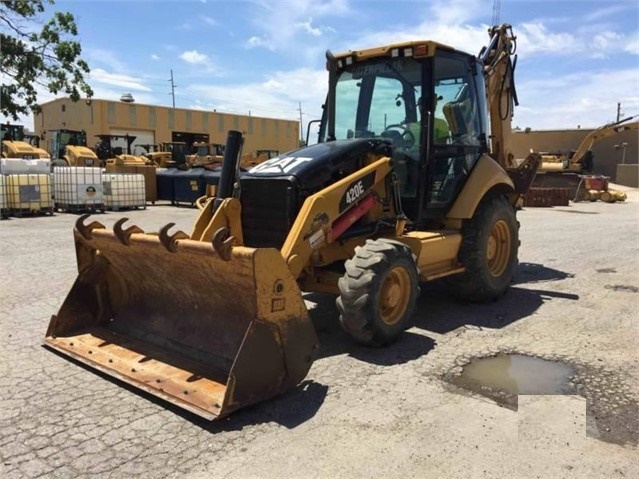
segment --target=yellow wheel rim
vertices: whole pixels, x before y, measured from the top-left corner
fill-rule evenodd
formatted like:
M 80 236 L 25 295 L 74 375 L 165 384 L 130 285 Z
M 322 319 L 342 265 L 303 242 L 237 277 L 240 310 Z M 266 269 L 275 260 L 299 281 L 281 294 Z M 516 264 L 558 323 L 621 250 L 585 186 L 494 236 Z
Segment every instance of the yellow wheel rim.
M 503 220 L 498 220 L 492 227 L 488 238 L 486 255 L 487 257 L 488 269 L 493 276 L 497 277 L 503 274 L 508 265 L 511 253 L 511 235 L 507 223 Z
M 410 276 L 407 270 L 401 267 L 395 267 L 389 272 L 382 285 L 380 293 L 380 308 L 381 318 L 383 322 L 389 325 L 393 325 L 401 320 L 407 308 L 411 292 L 411 281 Z

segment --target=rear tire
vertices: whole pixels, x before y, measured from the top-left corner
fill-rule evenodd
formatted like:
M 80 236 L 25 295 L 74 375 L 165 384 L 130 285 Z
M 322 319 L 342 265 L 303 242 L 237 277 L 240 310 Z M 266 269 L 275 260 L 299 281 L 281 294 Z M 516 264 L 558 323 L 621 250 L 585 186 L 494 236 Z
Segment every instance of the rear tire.
M 402 332 L 409 327 L 419 292 L 416 258 L 408 246 L 400 242 L 387 239 L 368 240 L 364 246 L 356 247 L 354 257 L 345 262 L 345 273 L 338 283 L 340 295 L 335 302 L 340 313 L 340 325 L 357 342 L 371 346 L 382 346 L 395 341 Z
M 59 166 L 64 167 L 68 166 L 68 164 L 66 160 L 62 159 L 56 159 L 51 161 L 51 167 Z
M 518 261 L 519 229 L 515 209 L 504 196 L 494 195 L 486 198 L 480 203 L 473 217 L 465 222 L 462 229 L 463 239 L 458 258 L 467 271 L 457 275 L 449 277 L 447 281 L 451 289 L 451 293 L 458 298 L 466 301 L 481 302 L 490 301 L 504 294 L 514 279 Z

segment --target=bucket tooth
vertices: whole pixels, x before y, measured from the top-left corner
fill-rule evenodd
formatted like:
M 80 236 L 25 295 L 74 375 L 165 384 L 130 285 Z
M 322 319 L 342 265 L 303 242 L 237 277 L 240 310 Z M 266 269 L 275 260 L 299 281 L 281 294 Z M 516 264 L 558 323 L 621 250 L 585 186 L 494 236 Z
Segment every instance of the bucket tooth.
M 228 262 L 231 258 L 232 248 L 235 241 L 235 237 L 231 236 L 228 228 L 222 227 L 217 230 L 214 234 L 212 240 L 213 248 L 220 258 Z
M 115 235 L 121 243 L 127 246 L 130 244 L 130 238 L 132 234 L 143 233 L 145 232 L 142 229 L 134 225 L 126 229 L 123 229 L 122 226 L 129 218 L 121 218 L 114 224 L 113 229 Z
M 176 223 L 169 223 L 160 229 L 159 234 L 159 238 L 164 247 L 171 252 L 177 252 L 177 241 L 184 239 L 190 239 L 189 235 L 184 232 L 180 230 L 175 233 L 171 235 L 168 234 L 168 230 L 173 227 Z
M 79 217 L 76 221 L 75 226 L 76 230 L 87 240 L 93 239 L 91 232 L 95 229 L 105 229 L 104 225 L 96 221 L 89 223 L 88 225 L 83 222 L 90 217 L 90 214 L 84 214 Z

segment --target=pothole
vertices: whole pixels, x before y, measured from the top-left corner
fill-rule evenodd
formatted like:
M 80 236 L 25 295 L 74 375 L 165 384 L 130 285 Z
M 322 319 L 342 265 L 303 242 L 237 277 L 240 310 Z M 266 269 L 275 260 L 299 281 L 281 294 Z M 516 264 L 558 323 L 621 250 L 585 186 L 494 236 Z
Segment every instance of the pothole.
M 635 286 L 627 285 L 605 285 L 605 289 L 610 289 L 614 291 L 637 293 L 639 292 L 639 288 Z
M 505 407 L 517 410 L 517 395 L 579 395 L 587 400 L 587 435 L 610 443 L 637 445 L 639 437 L 639 404 L 630 395 L 630 387 L 615 373 L 603 369 L 571 362 L 544 359 L 516 353 L 510 354 L 503 353 L 495 356 L 474 359 L 463 367 L 460 375 L 453 372 L 445 374 L 443 379 L 457 388 L 487 397 Z

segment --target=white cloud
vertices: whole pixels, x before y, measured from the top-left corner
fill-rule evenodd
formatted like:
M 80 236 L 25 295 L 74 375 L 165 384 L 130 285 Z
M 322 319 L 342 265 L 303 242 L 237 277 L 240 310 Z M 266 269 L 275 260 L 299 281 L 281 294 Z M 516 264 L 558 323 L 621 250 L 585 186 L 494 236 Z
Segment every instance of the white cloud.
M 111 73 L 99 68 L 97 69 L 93 69 L 87 77 L 87 80 L 94 90 L 96 90 L 95 84 L 102 84 L 112 86 L 117 86 L 127 90 L 144 91 L 149 92 L 152 90 L 147 86 L 141 82 L 139 77 L 133 77 L 128 75 L 115 73 Z M 97 94 L 93 96 L 97 98 Z
M 597 127 L 616 119 L 616 107 L 618 102 L 622 103 L 624 110 L 628 116 L 639 114 L 639 92 L 637 88 L 637 70 L 631 68 L 619 70 L 581 71 L 561 76 L 539 76 L 532 80 L 520 81 L 517 86 L 519 94 L 520 106 L 515 109 L 514 124 L 535 129 L 547 129 L 576 128 L 579 124 L 582 128 Z
M 253 36 L 248 39 L 246 44 L 248 48 L 262 47 L 266 48 L 270 50 L 274 50 L 274 48 L 270 41 L 263 37 Z
M 240 84 L 218 84 L 214 85 L 200 84 L 194 84 L 184 88 L 183 92 L 192 97 L 191 103 L 194 108 L 241 114 L 249 114 L 256 116 L 268 117 L 294 120 L 299 120 L 299 104 L 302 104 L 304 125 L 310 120 L 321 118 L 322 111 L 321 106 L 325 99 L 327 84 L 327 75 L 325 69 L 319 70 L 302 68 L 293 70 L 276 72 L 259 82 Z
M 293 4 L 287 1 L 253 0 L 255 14 L 252 22 L 255 28 L 259 33 L 251 36 L 247 42 L 247 47 L 262 47 L 272 51 L 287 50 L 295 50 L 296 54 L 311 57 L 315 54 L 305 45 L 300 45 L 300 32 L 315 38 L 326 32 L 334 31 L 332 27 L 321 25 L 313 25 L 313 19 L 321 19 L 329 17 L 342 17 L 352 12 L 347 0 L 296 0 Z
M 192 64 L 198 64 L 205 65 L 209 63 L 209 59 L 207 55 L 199 52 L 196 50 L 189 51 L 184 51 L 179 57 L 186 62 Z
M 101 67 L 109 70 L 122 71 L 126 71 L 126 66 L 118 57 L 117 53 L 111 50 L 91 47 L 85 48 L 83 46 L 82 55 L 89 65 L 92 70 L 97 67 Z
M 159 56 L 155 54 L 151 54 L 151 59 L 155 61 L 161 60 Z
M 200 18 L 203 22 L 211 26 L 215 26 L 218 25 L 218 22 L 214 19 L 213 18 L 206 15 L 201 15 Z
M 636 55 L 639 55 L 639 32 L 636 32 L 633 37 L 629 38 L 626 44 L 624 45 L 623 50 L 628 53 Z
M 306 22 L 296 23 L 296 27 L 300 28 L 310 35 L 317 37 L 322 35 L 322 30 L 318 28 L 313 27 L 312 24 L 312 19 L 310 19 Z

